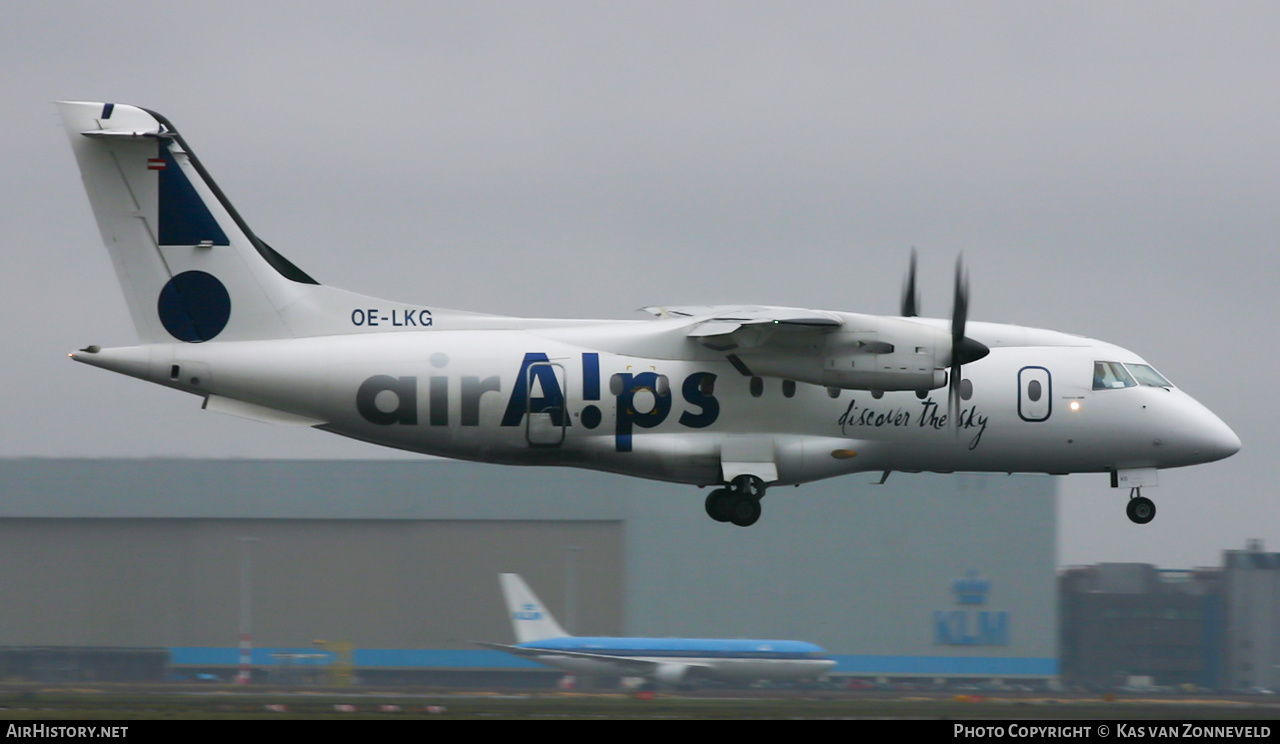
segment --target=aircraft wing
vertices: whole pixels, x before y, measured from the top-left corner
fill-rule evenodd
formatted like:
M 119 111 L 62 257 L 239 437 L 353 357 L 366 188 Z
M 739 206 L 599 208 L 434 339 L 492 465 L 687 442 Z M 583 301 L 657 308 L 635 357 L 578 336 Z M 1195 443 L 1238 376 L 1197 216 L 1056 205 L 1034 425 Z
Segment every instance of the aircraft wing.
M 821 331 L 826 332 L 841 328 L 845 323 L 837 314 L 821 311 L 794 308 L 763 306 L 655 306 L 642 309 L 660 318 L 687 318 L 691 321 L 686 335 L 715 350 L 725 350 L 757 347 L 765 344 L 778 332 L 788 333 Z
M 638 676 L 652 676 L 664 665 L 658 662 L 629 657 L 556 649 L 542 649 L 475 641 L 476 645 L 503 651 L 519 656 L 536 660 L 540 657 L 553 656 L 574 658 L 595 661 L 615 665 L 623 672 Z M 695 664 L 683 664 L 692 670 L 700 667 Z
M 841 326 L 843 322 L 837 314 L 823 311 L 794 308 L 763 306 L 650 306 L 642 309 L 660 318 L 689 318 L 696 322 L 688 335 L 696 337 L 729 333 L 744 326 L 757 325 L 774 325 L 792 328 L 813 329 L 829 329 Z
M 901 390 L 935 389 L 944 386 L 951 359 L 951 337 L 945 327 L 940 328 L 916 318 L 867 315 L 785 307 L 743 305 L 739 306 L 671 306 L 643 308 L 648 312 L 666 320 L 688 320 L 683 332 L 687 338 L 712 351 L 722 353 L 742 375 L 773 377 L 842 389 Z

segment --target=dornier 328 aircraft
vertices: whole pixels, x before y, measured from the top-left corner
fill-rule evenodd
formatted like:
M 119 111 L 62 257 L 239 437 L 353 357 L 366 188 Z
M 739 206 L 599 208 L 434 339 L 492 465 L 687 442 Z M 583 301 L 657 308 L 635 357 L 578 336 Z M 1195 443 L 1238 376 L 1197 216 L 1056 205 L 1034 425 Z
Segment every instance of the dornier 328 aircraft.
M 89 346 L 70 355 L 81 362 L 198 395 L 206 409 L 277 424 L 309 426 L 371 443 L 433 455 L 493 463 L 579 467 L 712 488 L 704 502 L 709 517 L 747 527 L 759 518 L 765 489 L 865 471 L 949 472 L 1110 473 L 1112 487 L 1130 487 L 1127 514 L 1137 524 L 1151 521 L 1156 507 L 1139 489 L 1156 484 L 1156 470 L 1216 461 L 1237 452 L 1241 441 L 1216 415 L 1174 386 L 1132 351 L 1100 341 L 1048 330 L 967 321 L 967 277 L 957 263 L 955 305 L 950 320 L 917 318 L 914 254 L 899 317 L 763 306 L 645 308 L 657 318 L 644 321 L 533 319 L 489 315 L 381 300 L 321 285 L 254 235 L 170 121 L 154 112 L 121 104 L 70 102 L 58 104 L 95 214 L 142 344 L 112 348 Z

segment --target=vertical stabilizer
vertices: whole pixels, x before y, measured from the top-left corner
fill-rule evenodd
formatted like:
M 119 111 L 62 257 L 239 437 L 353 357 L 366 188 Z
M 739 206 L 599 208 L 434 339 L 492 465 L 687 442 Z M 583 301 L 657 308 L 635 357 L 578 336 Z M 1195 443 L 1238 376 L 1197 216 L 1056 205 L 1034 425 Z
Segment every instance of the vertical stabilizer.
M 61 102 L 59 106 L 97 223 L 123 288 L 137 330 L 143 343 L 278 338 L 294 335 L 280 312 L 316 282 L 253 235 L 178 133 L 163 116 L 131 105 L 89 102 Z
M 511 573 L 500 574 L 500 582 L 511 619 L 517 643 L 525 643 L 569 636 L 519 575 Z
M 320 284 L 255 235 L 169 120 L 156 112 L 130 105 L 94 102 L 59 102 L 59 108 L 97 224 L 125 296 L 137 332 L 143 344 L 300 338 L 344 334 L 419 332 L 434 330 L 442 313 L 449 315 L 450 327 L 510 327 L 522 321 L 368 297 Z

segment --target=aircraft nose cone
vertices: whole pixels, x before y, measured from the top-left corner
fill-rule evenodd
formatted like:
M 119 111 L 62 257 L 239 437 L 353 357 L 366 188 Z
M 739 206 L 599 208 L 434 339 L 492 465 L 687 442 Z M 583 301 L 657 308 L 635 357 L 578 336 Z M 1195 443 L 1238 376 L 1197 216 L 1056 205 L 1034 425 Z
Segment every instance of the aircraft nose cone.
M 1196 455 L 1202 458 L 1204 462 L 1220 460 L 1231 456 L 1238 452 L 1242 445 L 1241 441 L 1234 431 L 1215 415 L 1206 409 L 1199 423 L 1199 430 L 1196 434 L 1193 447 Z
M 1210 436 L 1210 442 L 1206 447 L 1207 454 L 1214 459 L 1223 459 L 1235 454 L 1241 449 L 1242 443 L 1238 436 L 1224 423 L 1219 420 L 1220 427 Z
M 1174 405 L 1168 410 L 1175 415 L 1158 422 L 1154 443 L 1180 465 L 1191 465 L 1212 462 L 1232 456 L 1241 449 L 1241 440 L 1230 427 L 1208 408 L 1189 396 L 1183 395 L 1173 401 Z

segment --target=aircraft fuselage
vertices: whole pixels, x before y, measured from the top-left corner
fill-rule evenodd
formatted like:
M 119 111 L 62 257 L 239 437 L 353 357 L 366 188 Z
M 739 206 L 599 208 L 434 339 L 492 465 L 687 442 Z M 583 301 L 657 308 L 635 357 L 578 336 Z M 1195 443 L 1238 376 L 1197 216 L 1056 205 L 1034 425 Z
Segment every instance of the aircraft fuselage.
M 433 455 L 495 463 L 574 466 L 697 485 L 724 483 L 723 462 L 772 462 L 781 486 L 862 471 L 1097 472 L 1190 465 L 1224 457 L 1238 449 L 1238 439 L 1212 413 L 1177 388 L 1140 385 L 1121 389 L 1093 389 L 1094 362 L 1144 363 L 1120 347 L 1080 337 L 995 324 L 976 324 L 971 336 L 992 342 L 989 356 L 965 366 L 959 414 L 953 422 L 945 388 L 915 392 L 846 390 L 749 375 L 689 343 L 687 358 L 645 358 L 591 348 L 587 344 L 606 327 L 663 336 L 662 323 L 599 323 L 521 330 L 445 330 L 438 325 L 414 331 L 207 344 L 160 344 L 75 354 L 76 359 L 200 395 L 289 413 L 331 432 L 377 444 Z M 1010 345 L 1006 338 L 1036 340 L 1036 345 Z M 252 417 L 253 411 L 211 407 Z

